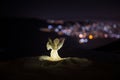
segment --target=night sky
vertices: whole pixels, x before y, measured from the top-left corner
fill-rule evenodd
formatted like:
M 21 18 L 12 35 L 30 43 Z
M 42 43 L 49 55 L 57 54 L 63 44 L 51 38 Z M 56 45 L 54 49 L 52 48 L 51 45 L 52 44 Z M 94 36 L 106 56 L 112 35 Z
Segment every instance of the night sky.
M 6 0 L 2 1 L 1 10 L 1 16 L 8 16 L 25 17 L 30 17 L 44 19 L 68 19 L 72 20 L 88 18 L 89 19 L 95 19 L 93 18 L 102 19 L 114 19 L 118 20 L 120 17 L 120 6 L 118 1 L 112 0 L 114 1 L 106 0 L 108 1 L 94 0 L 78 0 L 80 1 L 72 0 L 36 0 L 38 1 L 32 0 L 13 0 L 5 1 Z

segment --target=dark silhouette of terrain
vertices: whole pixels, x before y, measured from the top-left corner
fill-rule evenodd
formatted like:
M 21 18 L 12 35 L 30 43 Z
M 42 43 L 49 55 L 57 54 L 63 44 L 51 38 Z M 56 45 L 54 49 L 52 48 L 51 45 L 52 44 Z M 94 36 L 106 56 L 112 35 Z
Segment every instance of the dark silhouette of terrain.
M 112 42 L 106 45 L 96 48 L 95 50 L 101 51 L 105 51 L 112 52 L 110 51 L 115 52 L 120 52 L 120 39 L 119 39 L 114 42 Z

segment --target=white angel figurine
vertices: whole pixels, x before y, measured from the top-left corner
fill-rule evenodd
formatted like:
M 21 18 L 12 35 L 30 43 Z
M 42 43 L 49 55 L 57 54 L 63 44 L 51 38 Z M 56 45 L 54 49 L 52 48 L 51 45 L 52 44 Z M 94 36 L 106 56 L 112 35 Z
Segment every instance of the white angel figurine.
M 49 50 L 51 49 L 50 58 L 53 60 L 61 60 L 61 58 L 58 53 L 58 50 L 62 47 L 65 40 L 64 38 L 60 39 L 57 38 L 52 41 L 49 37 L 49 39 L 46 45 L 48 51 Z

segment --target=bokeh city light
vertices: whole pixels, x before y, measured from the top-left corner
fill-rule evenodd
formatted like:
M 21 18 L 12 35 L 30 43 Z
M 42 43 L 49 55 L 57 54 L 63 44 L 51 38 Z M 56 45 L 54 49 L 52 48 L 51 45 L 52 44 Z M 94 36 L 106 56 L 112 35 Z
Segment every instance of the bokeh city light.
M 62 35 L 70 36 L 72 37 L 76 37 L 78 39 L 79 43 L 86 43 L 90 41 L 88 40 L 93 40 L 97 38 L 110 38 L 119 39 L 120 37 L 120 23 L 116 22 L 108 21 L 104 22 L 106 21 L 92 21 L 88 20 L 84 21 L 65 21 L 59 20 L 61 21 L 57 20 L 48 20 L 46 21 L 48 24 L 49 25 L 45 28 L 40 28 L 41 31 L 48 32 L 54 32 L 61 36 Z

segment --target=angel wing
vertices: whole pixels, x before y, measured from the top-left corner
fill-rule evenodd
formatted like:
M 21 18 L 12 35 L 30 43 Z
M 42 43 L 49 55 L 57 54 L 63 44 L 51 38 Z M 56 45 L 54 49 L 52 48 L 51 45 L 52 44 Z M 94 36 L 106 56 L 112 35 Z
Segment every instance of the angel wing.
M 53 45 L 52 41 L 49 37 L 47 44 L 46 43 L 47 50 L 48 50 L 52 49 L 52 45 Z
M 51 45 L 54 43 L 52 41 L 49 37 L 48 41 L 50 44 Z
M 63 40 L 58 44 L 58 49 L 59 49 L 63 46 L 65 39 L 61 39 Z

